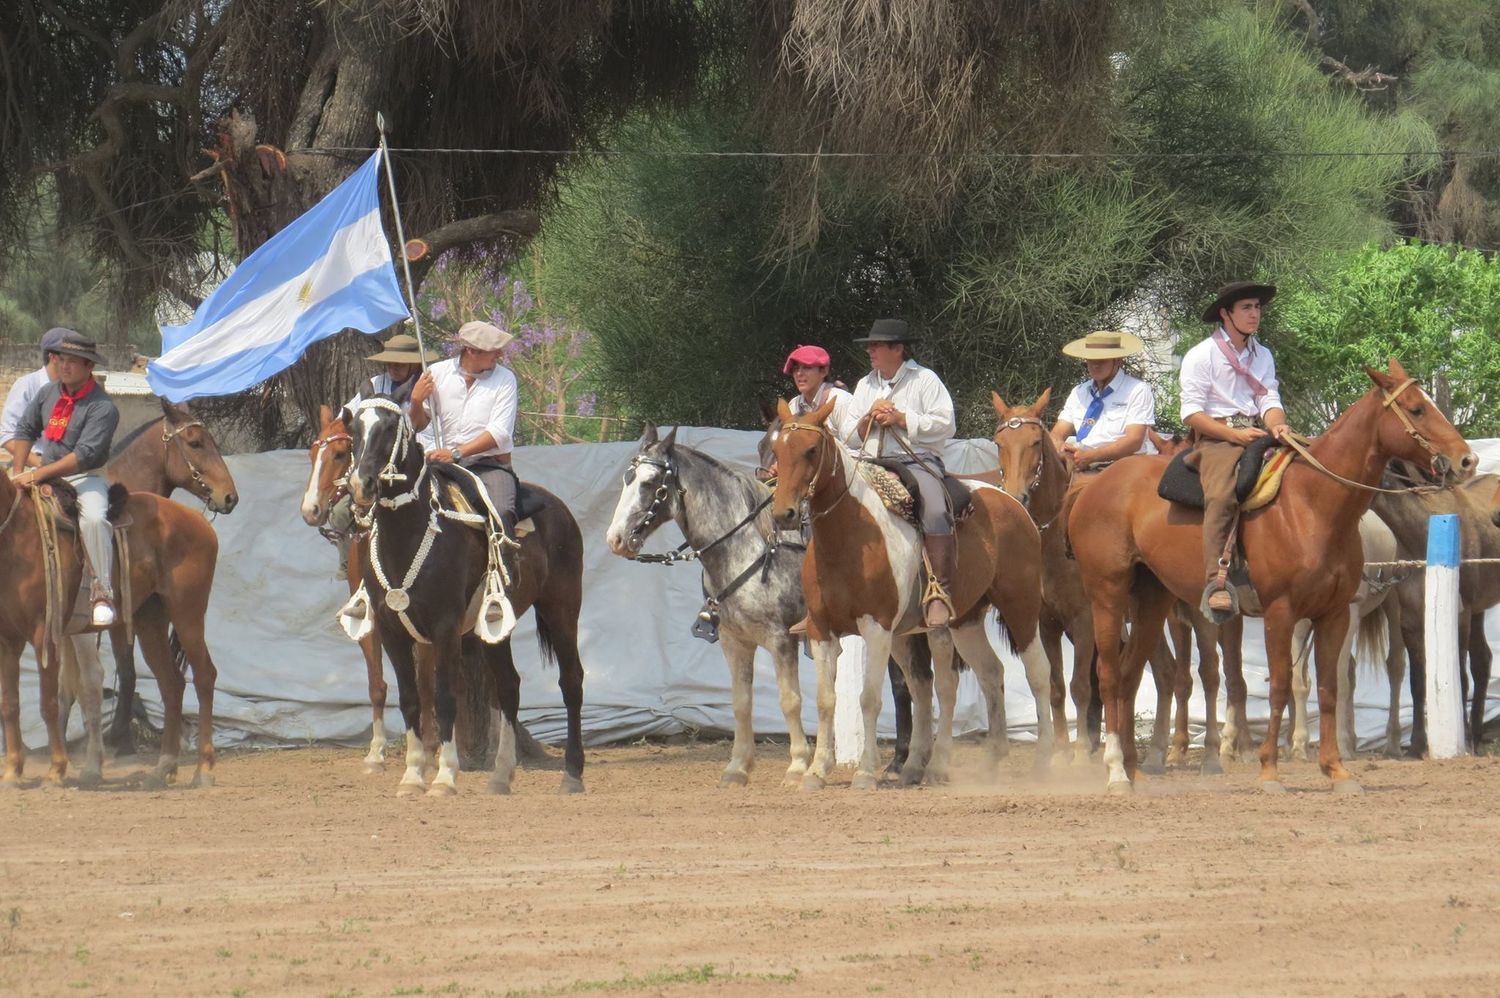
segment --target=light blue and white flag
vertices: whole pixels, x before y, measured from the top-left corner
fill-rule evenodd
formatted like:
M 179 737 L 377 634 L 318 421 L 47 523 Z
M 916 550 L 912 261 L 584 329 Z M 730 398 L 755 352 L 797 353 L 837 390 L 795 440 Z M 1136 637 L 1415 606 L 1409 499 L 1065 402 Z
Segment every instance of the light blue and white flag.
M 182 326 L 162 327 L 163 355 L 148 365 L 148 382 L 156 393 L 177 403 L 195 397 L 233 394 L 259 383 L 292 365 L 311 344 L 349 328 L 372 334 L 408 316 L 381 221 L 377 185 L 380 154 L 374 155 L 331 193 L 248 256 Z

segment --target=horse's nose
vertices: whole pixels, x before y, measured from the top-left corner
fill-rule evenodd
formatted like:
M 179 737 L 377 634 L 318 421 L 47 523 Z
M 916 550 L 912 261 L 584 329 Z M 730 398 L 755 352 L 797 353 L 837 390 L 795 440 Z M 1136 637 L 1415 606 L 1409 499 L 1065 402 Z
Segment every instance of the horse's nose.
M 237 505 L 238 501 L 237 493 L 233 492 L 229 492 L 224 498 L 223 503 L 223 513 L 231 513 Z
M 1459 466 L 1461 472 L 1466 478 L 1472 475 L 1477 471 L 1478 459 L 1477 455 L 1470 449 L 1463 457 L 1460 461 Z
M 772 507 L 772 520 L 779 529 L 787 529 L 796 526 L 798 517 L 797 509 L 793 507 L 778 508 Z

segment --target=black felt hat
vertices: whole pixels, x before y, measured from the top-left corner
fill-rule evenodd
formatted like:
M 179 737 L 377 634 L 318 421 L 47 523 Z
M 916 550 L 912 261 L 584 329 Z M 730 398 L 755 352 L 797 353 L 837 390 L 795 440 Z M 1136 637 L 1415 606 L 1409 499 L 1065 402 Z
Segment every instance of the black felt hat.
M 900 319 L 877 319 L 872 325 L 867 335 L 853 339 L 854 344 L 885 343 L 912 343 L 921 339 L 920 334 L 913 332 L 908 322 Z
M 1236 302 L 1248 298 L 1258 298 L 1263 307 L 1275 296 L 1277 290 L 1274 285 L 1241 281 L 1230 283 L 1221 288 L 1215 299 L 1204 311 L 1202 319 L 1205 323 L 1216 324 L 1220 322 L 1220 309 L 1232 308 Z

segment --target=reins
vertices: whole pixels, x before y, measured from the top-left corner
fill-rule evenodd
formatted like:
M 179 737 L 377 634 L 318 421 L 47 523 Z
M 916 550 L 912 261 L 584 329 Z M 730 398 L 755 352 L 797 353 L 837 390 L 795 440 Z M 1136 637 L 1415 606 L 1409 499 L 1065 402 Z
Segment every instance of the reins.
M 1432 485 L 1416 485 L 1394 489 L 1371 485 L 1349 479 L 1331 470 L 1313 455 L 1307 445 L 1311 442 L 1297 433 L 1288 431 L 1278 442 L 1284 442 L 1312 467 L 1329 477 L 1347 486 L 1375 493 L 1396 495 L 1414 493 L 1427 493 L 1440 491 L 1440 487 Z M 1382 407 L 1390 410 L 1397 416 L 1407 434 L 1434 458 L 1442 455 L 1416 428 L 1405 411 L 1394 403 L 1398 396 L 1417 382 L 1413 378 L 1409 378 L 1393 391 L 1385 392 Z

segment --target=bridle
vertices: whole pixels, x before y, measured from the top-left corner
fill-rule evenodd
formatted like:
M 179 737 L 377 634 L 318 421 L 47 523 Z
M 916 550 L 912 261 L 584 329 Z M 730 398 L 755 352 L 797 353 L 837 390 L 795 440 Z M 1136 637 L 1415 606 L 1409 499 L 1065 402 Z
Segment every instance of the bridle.
M 354 408 L 353 415 L 357 418 L 358 414 L 368 409 L 394 412 L 397 417 L 396 429 L 390 452 L 378 476 L 380 482 L 408 482 L 409 476 L 400 470 L 399 464 L 406 460 L 409 442 L 415 435 L 406 412 L 393 400 L 381 397 L 371 397 L 360 401 Z M 415 501 L 423 481 L 427 474 L 426 462 L 407 490 L 378 498 L 376 502 L 383 507 L 396 509 Z M 362 525 L 368 524 L 367 518 Z
M 353 438 L 347 431 L 329 434 L 314 441 L 311 449 L 314 471 L 320 473 L 321 463 L 324 449 L 334 442 L 346 441 L 353 445 Z M 333 487 L 326 504 L 330 510 L 348 494 L 348 470 L 343 475 L 332 482 Z M 337 543 L 348 533 L 329 526 L 325 523 L 318 527 L 320 535 L 332 543 Z
M 662 469 L 662 478 L 639 522 L 632 526 L 629 535 L 629 545 L 637 551 L 645 537 L 656 525 L 663 509 L 675 495 L 679 499 L 686 493 L 681 484 L 675 462 L 669 459 L 663 461 L 653 460 L 638 452 L 631 461 L 627 469 L 633 479 L 641 465 Z M 686 551 L 691 545 L 686 541 L 674 551 L 666 555 L 637 555 L 635 561 L 669 563 L 679 560 L 689 560 L 697 556 L 697 552 L 682 557 L 681 552 Z
M 176 442 L 178 453 L 189 471 L 193 485 L 193 490 L 206 505 L 212 500 L 212 487 L 191 459 L 186 444 L 178 437 L 182 432 L 190 428 L 204 428 L 204 424 L 199 419 L 180 424 L 173 424 L 164 418 L 161 439 L 164 446 Z
M 810 505 L 816 490 L 816 484 L 832 461 L 833 449 L 837 444 L 832 434 L 825 425 L 794 422 L 782 425 L 782 434 L 795 430 L 804 430 L 818 433 L 822 439 L 817 467 L 806 487 L 806 498 L 809 502 L 809 519 L 814 520 L 827 516 L 850 494 L 851 485 L 848 475 L 840 476 L 844 487 L 843 491 L 821 512 L 813 512 Z
M 1422 485 L 1393 489 L 1370 485 L 1349 479 L 1334 472 L 1317 459 L 1308 448 L 1305 440 L 1294 433 L 1287 432 L 1279 440 L 1289 446 L 1315 469 L 1347 486 L 1376 493 L 1391 494 L 1403 494 L 1415 492 L 1430 492 L 1438 490 L 1440 486 Z M 1396 403 L 1397 398 L 1408 388 L 1416 384 L 1416 379 L 1410 377 L 1391 391 L 1382 388 L 1383 397 L 1382 408 L 1388 409 L 1396 415 L 1406 433 L 1435 460 L 1440 457 L 1446 459 L 1414 425 L 1408 413 Z
M 1037 449 L 1037 460 L 1023 491 L 1023 503 L 1029 511 L 1031 494 L 1039 486 L 1045 463 L 1045 444 L 1039 441 Z M 1044 437 L 1048 432 L 1045 423 L 1038 417 L 1011 416 L 1004 420 L 997 429 L 995 437 L 1008 430 L 1012 430 L 1029 425 L 1034 425 Z M 1058 510 L 1046 523 L 1038 524 L 1039 531 L 1047 529 L 1056 521 L 1066 504 L 1060 502 Z M 1064 461 L 1064 469 L 1070 483 L 1072 479 L 1073 469 L 1072 463 Z M 1004 482 L 1004 470 L 1002 465 L 996 470 L 1002 486 Z M 1000 443 L 996 440 L 997 448 Z

